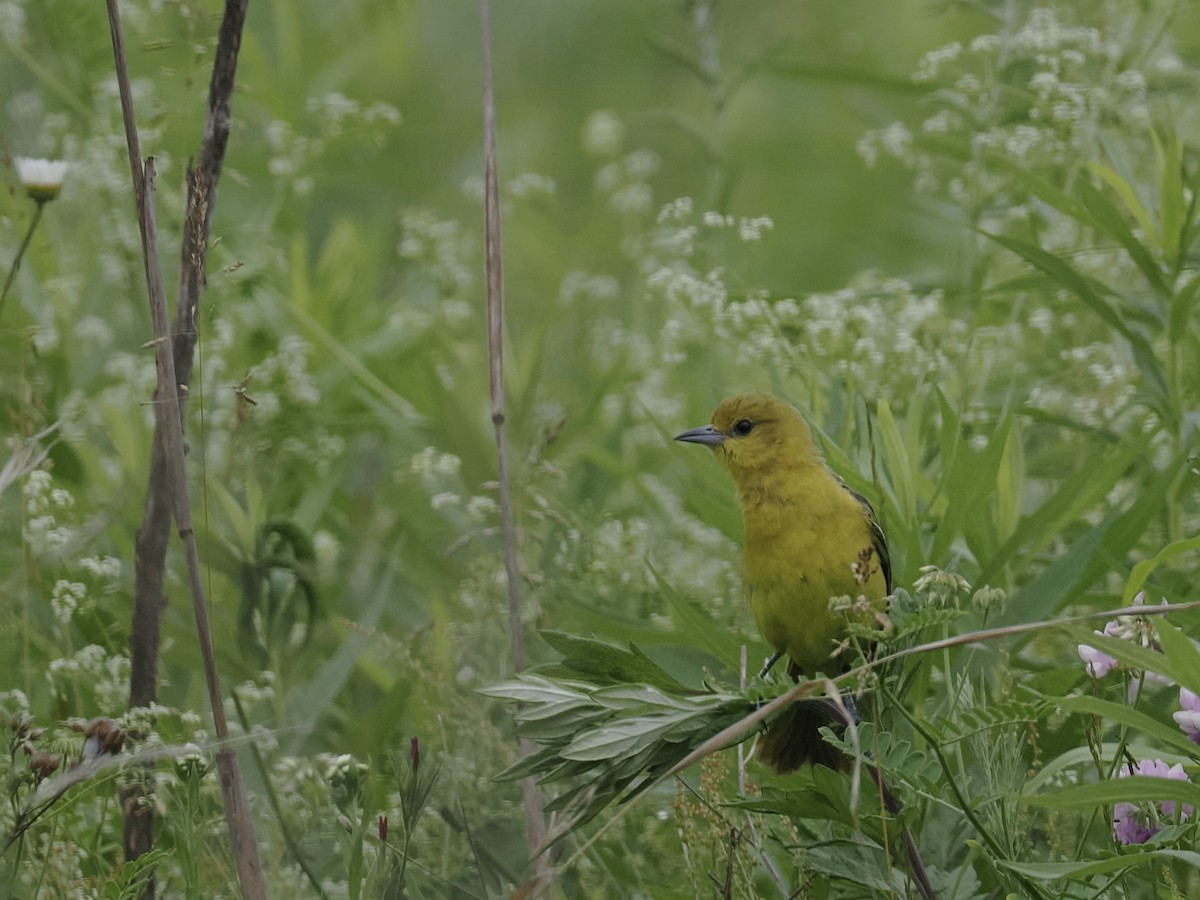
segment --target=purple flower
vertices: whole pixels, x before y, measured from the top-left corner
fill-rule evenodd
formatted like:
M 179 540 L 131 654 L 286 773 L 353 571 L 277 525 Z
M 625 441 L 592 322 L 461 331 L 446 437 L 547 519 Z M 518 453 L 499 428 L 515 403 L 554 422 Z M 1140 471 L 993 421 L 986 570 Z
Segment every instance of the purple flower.
M 1160 647 L 1155 639 L 1153 627 L 1149 619 L 1143 615 L 1122 615 L 1107 623 L 1103 631 L 1096 634 L 1137 643 L 1146 648 L 1161 651 Z M 1119 667 L 1120 663 L 1110 655 L 1086 644 L 1079 644 L 1076 649 L 1089 674 L 1095 678 L 1102 678 L 1115 668 Z M 1168 684 L 1173 682 L 1157 673 L 1147 672 L 1145 676 L 1147 681 Z M 1131 606 L 1144 606 L 1145 599 L 1144 592 L 1140 592 L 1134 597 Z
M 1113 825 L 1115 838 L 1124 845 L 1143 844 L 1161 829 L 1157 818 L 1146 806 L 1128 802 L 1121 802 L 1114 805 Z M 1181 764 L 1168 767 L 1164 760 L 1140 760 L 1136 767 L 1124 766 L 1119 773 L 1119 777 L 1139 776 L 1158 777 L 1189 782 Z M 1159 811 L 1163 817 L 1175 818 L 1177 806 L 1175 801 L 1167 800 L 1159 803 Z M 1179 819 L 1185 820 L 1193 813 L 1193 807 L 1189 804 L 1184 804 Z
M 1107 654 L 1088 645 L 1080 644 L 1077 648 L 1078 655 L 1084 662 L 1089 675 L 1097 679 L 1102 678 L 1117 666 L 1117 661 Z
M 1172 714 L 1177 724 L 1193 742 L 1200 744 L 1200 696 L 1185 688 L 1180 688 L 1180 701 L 1181 711 Z
M 1132 803 L 1121 802 L 1114 805 L 1114 819 L 1113 824 L 1115 837 L 1122 845 L 1140 844 L 1144 843 L 1158 831 L 1157 825 L 1152 828 L 1141 821 L 1138 817 L 1140 813 L 1138 806 Z

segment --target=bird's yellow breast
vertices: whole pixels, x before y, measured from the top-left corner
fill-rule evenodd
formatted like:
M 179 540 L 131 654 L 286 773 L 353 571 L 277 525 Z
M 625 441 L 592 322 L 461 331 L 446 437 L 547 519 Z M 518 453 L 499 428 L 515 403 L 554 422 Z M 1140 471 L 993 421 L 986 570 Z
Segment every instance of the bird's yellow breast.
M 831 597 L 864 595 L 881 608 L 887 587 L 877 559 L 864 584 L 857 580 L 854 567 L 864 550 L 872 547 L 871 524 L 864 506 L 819 462 L 792 468 L 769 489 L 741 490 L 745 535 L 743 578 L 746 596 L 760 632 L 771 647 L 784 650 L 806 676 L 822 671 L 830 675 L 842 666 L 829 658 L 846 633 L 845 617 L 828 612 Z

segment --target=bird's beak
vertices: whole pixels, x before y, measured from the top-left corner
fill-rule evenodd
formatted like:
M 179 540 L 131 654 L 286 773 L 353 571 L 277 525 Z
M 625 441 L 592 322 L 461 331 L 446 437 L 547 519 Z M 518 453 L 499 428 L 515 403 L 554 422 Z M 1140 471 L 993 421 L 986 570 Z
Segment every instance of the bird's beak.
M 687 431 L 676 436 L 674 440 L 703 444 L 715 447 L 720 445 L 726 440 L 726 435 L 717 430 L 710 424 Z

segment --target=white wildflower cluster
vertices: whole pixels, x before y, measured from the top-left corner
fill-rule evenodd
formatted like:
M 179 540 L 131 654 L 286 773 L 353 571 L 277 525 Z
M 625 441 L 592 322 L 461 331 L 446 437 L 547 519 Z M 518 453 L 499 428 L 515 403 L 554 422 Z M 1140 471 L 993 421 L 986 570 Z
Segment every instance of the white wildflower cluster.
M 619 153 L 623 145 L 625 132 L 624 124 L 614 112 L 607 110 L 599 110 L 592 113 L 585 122 L 583 141 L 584 148 L 589 154 L 599 157 L 614 157 Z
M 429 306 L 446 297 L 462 298 L 469 295 L 475 281 L 477 243 L 466 235 L 458 222 L 439 219 L 428 211 L 409 208 L 401 213 L 402 234 L 397 250 L 402 259 L 412 262 L 423 283 L 427 282 L 434 290 L 432 297 L 406 294 L 400 307 L 410 306 L 416 301 L 423 315 Z M 414 322 L 404 322 L 404 326 L 411 330 Z M 426 321 L 420 331 L 429 325 Z
M 310 138 L 298 134 L 289 122 L 282 120 L 274 120 L 267 125 L 265 132 L 272 155 L 267 164 L 267 171 L 298 196 L 310 194 L 314 186 L 313 178 L 305 173 L 314 159 L 323 153 L 324 143 L 320 138 Z
M 1036 384 L 1030 393 L 1029 403 L 1032 407 L 1067 417 L 1093 427 L 1114 427 L 1121 416 L 1136 411 L 1133 405 L 1139 379 L 1135 365 L 1124 357 L 1124 348 L 1112 343 L 1095 342 L 1084 346 L 1069 348 L 1060 352 L 1059 377 L 1053 385 Z
M 54 616 L 61 624 L 66 625 L 70 623 L 76 612 L 84 603 L 87 598 L 87 587 L 82 583 L 59 579 L 55 584 L 51 593 L 51 606 Z
M 905 124 L 896 122 L 865 134 L 857 146 L 860 156 L 872 167 L 886 156 L 915 171 L 917 188 L 924 190 L 946 189 L 954 199 L 990 197 L 1006 183 L 987 164 L 991 156 L 1031 167 L 1069 163 L 1098 146 L 1102 131 L 1122 128 L 1141 133 L 1151 124 L 1147 82 L 1171 58 L 1168 48 L 1155 49 L 1143 70 L 1122 68 L 1118 63 L 1129 57 L 1119 43 L 1135 35 L 1110 37 L 1096 28 L 1065 22 L 1053 8 L 1034 8 L 1020 28 L 1012 35 L 987 34 L 976 37 L 965 47 L 957 41 L 927 53 L 920 63 L 912 79 L 938 88 L 931 96 L 933 109 L 916 130 L 921 134 L 965 143 L 973 158 L 965 166 L 956 159 L 942 174 L 927 143 L 916 137 Z M 1120 21 L 1108 23 L 1113 33 L 1121 31 Z
M 402 119 L 400 112 L 389 104 L 381 102 L 364 104 L 337 91 L 333 91 L 307 98 L 307 109 L 314 117 L 321 137 L 298 133 L 292 123 L 282 120 L 274 120 L 267 125 L 266 136 L 271 155 L 267 165 L 267 171 L 298 196 L 305 196 L 313 190 L 315 183 L 309 172 L 315 161 L 324 154 L 328 141 L 335 140 L 352 131 L 356 138 L 379 146 L 383 144 L 389 131 L 399 125 Z
M 47 677 L 55 693 L 62 696 L 71 695 L 80 690 L 86 690 L 94 696 L 93 708 L 101 714 L 118 715 L 127 707 L 129 691 L 130 661 L 128 657 L 120 654 L 111 654 L 99 645 L 92 644 L 83 648 L 69 658 L 52 660 L 47 671 Z
M 18 689 L 0 691 L 0 716 L 23 718 L 28 717 L 30 709 L 28 697 L 24 692 Z
M 440 452 L 435 447 L 429 447 L 413 456 L 410 461 L 410 470 L 424 479 L 431 479 L 443 476 L 457 476 L 461 468 L 461 459 L 453 454 Z
M 466 517 L 466 523 L 457 517 L 462 513 L 455 513 L 457 524 L 464 525 L 469 523 L 477 525 L 494 523 L 499 511 L 499 504 L 493 497 L 485 495 L 469 495 L 460 479 L 461 460 L 458 456 L 429 447 L 410 458 L 409 471 L 420 479 L 430 499 L 431 508 L 436 511 L 445 512 L 462 509 Z
M 650 150 L 637 150 L 603 165 L 596 175 L 595 184 L 600 193 L 607 196 L 610 207 L 619 214 L 631 217 L 642 217 L 651 210 L 653 202 L 653 192 L 647 180 L 658 171 L 660 163 L 659 157 Z
M 41 557 L 57 556 L 69 545 L 75 535 L 75 530 L 70 522 L 61 521 L 60 517 L 74 507 L 74 499 L 68 490 L 53 487 L 50 473 L 41 468 L 29 473 L 22 488 L 22 500 L 25 512 L 24 527 L 24 539 L 34 554 Z
M 25 13 L 24 4 L 18 0 L 0 0 L 0 30 L 14 46 L 25 46 Z
M 613 276 L 586 272 L 579 270 L 571 270 L 564 276 L 560 289 L 560 301 L 566 306 L 578 300 L 605 302 L 618 299 L 621 289 L 620 282 Z
M 257 405 L 256 416 L 269 418 L 284 405 L 304 407 L 314 407 L 320 402 L 321 396 L 308 369 L 308 358 L 311 348 L 308 342 L 296 335 L 286 335 L 281 340 L 275 353 L 267 356 L 252 368 L 253 380 L 250 386 Z
M 537 173 L 528 172 L 519 174 L 505 185 L 507 194 L 514 199 L 522 199 L 540 195 L 548 197 L 556 194 L 557 186 L 553 179 Z
M 105 384 L 99 392 L 99 406 L 118 411 L 121 416 L 140 416 L 146 429 L 153 429 L 155 416 L 152 401 L 157 382 L 157 371 L 153 353 L 145 352 L 138 354 L 123 352 L 115 352 L 106 360 L 104 367 Z
M 685 513 L 680 507 L 678 497 L 651 476 L 643 476 L 642 485 L 667 510 L 675 527 L 667 534 L 644 517 L 609 518 L 586 532 L 573 528 L 561 533 L 550 570 L 571 586 L 567 589 L 616 608 L 629 608 L 631 604 L 650 615 L 670 617 L 669 610 L 662 608 L 661 589 L 647 566 L 647 560 L 656 567 L 666 584 L 681 594 L 702 600 L 718 616 L 735 616 L 740 608 L 740 584 L 736 567 L 737 549 L 724 535 Z
M 400 124 L 402 119 L 400 112 L 392 105 L 381 102 L 364 105 L 340 92 L 333 91 L 309 97 L 307 101 L 307 110 L 317 117 L 319 126 L 324 134 L 331 137 L 340 135 L 348 127 L 359 125 L 381 125 L 395 128 Z

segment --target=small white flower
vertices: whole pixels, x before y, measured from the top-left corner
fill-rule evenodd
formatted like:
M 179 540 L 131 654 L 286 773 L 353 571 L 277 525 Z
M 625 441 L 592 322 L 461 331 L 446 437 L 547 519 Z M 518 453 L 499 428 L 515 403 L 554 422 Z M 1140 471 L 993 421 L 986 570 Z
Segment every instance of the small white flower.
M 18 178 L 30 198 L 40 203 L 44 203 L 57 197 L 60 191 L 69 167 L 66 161 L 26 158 L 18 157 L 14 160 Z

